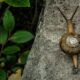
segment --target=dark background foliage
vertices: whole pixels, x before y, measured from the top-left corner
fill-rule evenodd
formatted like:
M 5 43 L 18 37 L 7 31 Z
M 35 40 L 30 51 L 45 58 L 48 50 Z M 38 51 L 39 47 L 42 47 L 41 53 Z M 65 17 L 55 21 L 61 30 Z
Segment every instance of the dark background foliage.
M 9 9 L 13 14 L 15 18 L 16 26 L 12 33 L 16 31 L 21 29 L 24 30 L 24 29 L 29 31 L 35 35 L 38 21 L 40 12 L 41 12 L 42 7 L 43 9 L 44 1 L 42 0 L 37 0 L 37 2 L 36 4 L 36 0 L 30 0 L 31 7 L 10 7 Z M 8 4 L 5 3 L 1 4 L 2 9 L 1 7 L 0 11 L 0 17 L 4 15 L 3 14 L 5 10 L 8 6 Z M 26 44 L 26 48 L 29 49 L 30 49 L 33 42 L 33 40 L 32 40 Z
M 13 43 L 9 41 L 5 44 L 3 49 L 7 47 L 5 46 L 13 45 L 17 45 L 21 48 L 20 52 L 16 54 L 16 56 L 13 55 L 13 56 L 9 58 L 8 56 L 8 59 L 5 64 L 6 66 L 3 67 L 3 69 L 9 72 L 9 76 L 10 75 L 14 72 L 11 71 L 13 67 L 14 67 L 17 62 L 17 61 L 20 56 L 25 51 L 30 51 L 31 48 L 35 38 L 37 25 L 38 23 L 39 17 L 41 10 L 42 9 L 44 5 L 44 1 L 42 0 L 30 0 L 30 2 L 31 6 L 29 7 L 14 7 L 10 6 L 4 2 L 2 3 L 0 3 L 0 26 L 4 23 L 2 21 L 3 15 L 4 13 L 7 8 L 11 11 L 15 18 L 15 26 L 14 30 L 9 34 L 12 34 L 19 30 L 25 30 L 31 32 L 34 36 L 34 38 L 26 43 L 20 44 Z M 3 53 L 0 57 L 0 58 L 5 57 L 6 57 Z M 20 66 L 24 68 L 24 65 L 18 65 L 16 66 Z M 2 49 L 2 45 L 0 45 L 0 49 Z

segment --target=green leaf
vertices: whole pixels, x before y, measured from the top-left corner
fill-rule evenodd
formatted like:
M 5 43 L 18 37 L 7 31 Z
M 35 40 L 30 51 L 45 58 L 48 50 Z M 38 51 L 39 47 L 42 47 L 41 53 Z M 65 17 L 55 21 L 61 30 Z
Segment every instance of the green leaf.
M 27 60 L 29 53 L 29 51 L 25 51 L 20 57 L 19 60 L 20 58 L 20 63 L 23 64 L 25 64 Z
M 5 55 L 11 55 L 18 52 L 19 50 L 20 52 L 20 48 L 18 46 L 14 45 L 13 46 L 9 46 L 4 49 L 3 52 Z
M 15 20 L 13 14 L 10 12 L 12 11 L 6 10 L 3 17 L 3 25 L 5 30 L 9 32 L 11 32 L 14 28 L 15 24 Z
M 30 3 L 29 0 L 5 0 L 5 2 L 11 6 L 16 7 L 30 7 Z
M 2 30 L 0 33 L 0 44 L 5 44 L 8 38 L 8 33 L 6 31 Z
M 30 41 L 33 37 L 33 36 L 30 32 L 26 31 L 16 31 L 18 32 L 14 33 L 10 39 L 12 42 L 19 43 L 24 43 Z
M 7 65 L 6 66 L 14 64 L 16 64 L 17 56 L 15 55 L 7 55 L 6 58 Z
M 6 67 L 10 67 L 11 68 L 16 64 L 17 60 L 17 56 L 15 55 L 6 55 L 6 65 L 7 63 Z
M 0 70 L 0 80 L 6 80 L 7 76 L 7 74 L 4 70 Z

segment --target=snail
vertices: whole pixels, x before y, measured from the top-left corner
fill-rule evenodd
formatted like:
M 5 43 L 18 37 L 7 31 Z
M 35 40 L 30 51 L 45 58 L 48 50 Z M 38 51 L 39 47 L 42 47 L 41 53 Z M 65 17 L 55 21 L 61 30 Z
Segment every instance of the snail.
M 75 30 L 74 26 L 73 21 L 72 21 L 75 14 L 76 13 L 79 6 L 77 6 L 75 10 L 70 19 L 67 19 L 66 17 L 62 12 L 58 6 L 57 8 L 60 12 L 66 21 L 67 23 L 67 28 L 66 33 L 64 33 L 61 37 L 59 44 L 62 51 L 66 54 L 70 56 L 71 56 L 72 60 L 73 68 L 73 73 L 78 73 L 78 55 L 80 52 L 80 36 L 79 35 Z

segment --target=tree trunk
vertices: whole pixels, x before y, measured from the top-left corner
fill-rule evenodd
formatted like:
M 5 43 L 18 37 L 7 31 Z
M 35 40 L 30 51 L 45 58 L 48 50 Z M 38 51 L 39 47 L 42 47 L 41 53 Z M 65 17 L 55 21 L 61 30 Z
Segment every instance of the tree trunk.
M 77 5 L 78 6 L 80 4 L 80 0 L 46 0 L 45 10 L 44 11 L 44 15 L 40 17 L 38 28 L 36 34 L 35 40 L 33 45 L 27 62 L 25 66 L 22 78 L 22 80 L 80 80 L 80 72 L 77 74 L 73 74 L 72 70 L 72 66 L 73 67 L 71 58 L 65 54 L 63 53 L 65 52 L 61 51 L 60 47 L 59 46 L 59 41 L 62 35 L 62 34 L 66 32 L 66 25 L 67 25 L 65 20 L 58 10 L 57 10 L 56 6 L 60 6 L 59 7 L 63 12 L 66 16 L 68 18 L 70 18 L 74 11 Z M 79 8 L 75 15 L 73 19 L 74 24 L 75 22 L 76 32 L 79 33 L 80 29 L 80 8 Z M 80 60 L 79 63 L 80 65 Z

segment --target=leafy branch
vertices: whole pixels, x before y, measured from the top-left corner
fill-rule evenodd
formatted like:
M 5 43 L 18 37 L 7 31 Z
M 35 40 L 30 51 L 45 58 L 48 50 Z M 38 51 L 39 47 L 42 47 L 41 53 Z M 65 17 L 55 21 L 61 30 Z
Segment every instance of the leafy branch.
M 20 52 L 21 52 L 21 48 L 22 47 L 18 46 L 24 43 L 26 43 L 35 37 L 33 35 L 31 32 L 24 30 L 19 30 L 13 33 L 11 32 L 14 30 L 16 22 L 15 24 L 15 18 L 13 14 L 9 9 L 10 8 L 7 8 L 4 13 L 2 19 L 2 24 L 3 22 L 2 26 L 0 23 L 0 49 L 1 47 L 0 52 L 0 80 L 8 80 L 8 76 L 9 78 L 10 74 L 15 73 L 17 69 L 22 68 L 23 65 L 25 65 L 29 52 L 30 51 L 25 51 L 21 53 Z M 29 0 L 0 0 L 0 4 L 3 2 L 7 3 L 9 6 L 18 7 L 30 7 L 30 3 Z M 18 55 L 19 53 L 21 54 L 19 55 Z

